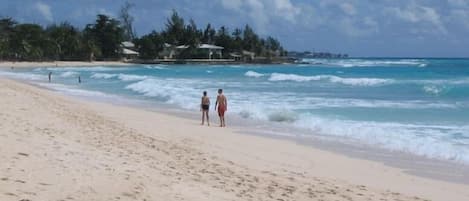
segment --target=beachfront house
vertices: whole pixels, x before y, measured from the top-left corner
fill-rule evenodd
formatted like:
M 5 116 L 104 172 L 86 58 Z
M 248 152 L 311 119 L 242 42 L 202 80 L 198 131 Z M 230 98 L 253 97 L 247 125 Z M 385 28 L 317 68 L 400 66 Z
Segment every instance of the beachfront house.
M 201 44 L 198 46 L 198 50 L 199 49 L 206 51 L 208 55 L 208 59 L 210 60 L 213 59 L 214 55 L 217 56 L 218 56 L 219 59 L 222 59 L 222 51 L 224 48 L 224 47 L 208 44 Z
M 229 55 L 231 59 L 233 59 L 235 61 L 241 61 L 242 57 L 242 55 L 237 53 L 230 53 Z
M 166 60 L 169 59 L 175 59 L 175 58 L 179 53 L 185 49 L 186 49 L 190 46 L 184 45 L 180 45 L 178 46 L 167 43 L 164 43 L 163 46 L 163 52 L 162 50 L 159 54 L 159 56 Z
M 162 50 L 159 54 L 159 56 L 165 59 L 170 59 L 174 58 L 175 54 L 176 56 L 176 51 L 175 46 L 167 43 L 164 43 L 163 46 L 163 52 Z
M 242 57 L 243 55 L 244 62 L 249 62 L 254 60 L 256 56 L 254 52 L 250 52 L 250 51 L 243 50 L 242 53 Z
M 134 43 L 133 43 L 129 41 L 125 41 L 121 43 L 121 53 L 124 60 L 133 60 L 138 58 L 139 54 L 136 50 Z
M 163 47 L 163 51 L 161 52 L 160 52 L 159 56 L 165 59 L 173 59 L 184 50 L 190 47 L 187 45 L 180 45 L 178 46 L 166 43 L 165 43 Z M 224 47 L 208 44 L 201 44 L 197 46 L 197 49 L 206 52 L 207 58 L 210 60 L 216 57 L 217 58 L 221 59 L 222 57 L 222 51 Z

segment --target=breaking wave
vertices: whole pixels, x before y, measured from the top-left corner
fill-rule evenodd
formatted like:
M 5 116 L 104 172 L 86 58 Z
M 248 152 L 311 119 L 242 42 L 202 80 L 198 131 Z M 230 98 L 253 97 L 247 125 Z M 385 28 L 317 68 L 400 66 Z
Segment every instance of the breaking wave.
M 422 59 L 396 59 L 389 60 L 367 59 L 303 59 L 302 62 L 317 65 L 337 66 L 344 67 L 380 67 L 397 66 L 426 67 L 427 65 L 426 61 Z
M 148 78 L 148 76 L 133 75 L 127 74 L 116 74 L 98 73 L 93 73 L 91 77 L 91 78 L 96 79 L 111 79 L 116 78 L 123 81 L 138 81 L 143 80 Z
M 293 74 L 272 73 L 269 79 L 269 81 L 294 81 L 298 82 L 317 81 L 325 80 L 334 83 L 338 83 L 346 85 L 359 86 L 373 86 L 387 84 L 394 82 L 390 79 L 370 78 L 344 78 L 332 75 L 325 75 L 309 76 L 305 76 Z
M 245 74 L 245 76 L 249 77 L 253 77 L 258 78 L 264 76 L 264 74 L 253 71 L 247 71 Z

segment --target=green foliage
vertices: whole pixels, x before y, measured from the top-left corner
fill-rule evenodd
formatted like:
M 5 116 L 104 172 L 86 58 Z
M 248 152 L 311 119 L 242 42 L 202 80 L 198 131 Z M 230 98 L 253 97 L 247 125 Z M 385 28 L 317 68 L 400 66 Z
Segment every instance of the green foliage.
M 149 59 L 153 59 L 157 57 L 148 58 L 149 55 L 156 55 L 153 49 L 148 47 L 156 46 L 161 47 L 165 42 L 174 48 L 176 46 L 185 45 L 189 48 L 177 51 L 179 51 L 178 57 L 182 59 L 189 58 L 207 58 L 207 53 L 198 49 L 197 46 L 201 44 L 211 44 L 224 47 L 224 57 L 228 57 L 228 53 L 240 53 L 244 50 L 254 52 L 259 56 L 273 57 L 280 53 L 284 52 L 282 47 L 279 41 L 269 36 L 265 39 L 259 37 L 249 25 L 245 26 L 244 30 L 237 28 L 231 33 L 229 31 L 225 26 L 220 27 L 217 31 L 209 22 L 203 30 L 198 29 L 196 23 L 191 19 L 187 25 L 186 25 L 185 21 L 174 9 L 173 12 L 167 20 L 164 30 L 160 34 L 162 41 L 158 41 L 162 44 L 157 44 L 157 40 L 148 40 L 147 38 L 151 35 L 155 35 L 156 31 L 154 31 L 148 35 L 142 36 L 138 43 L 140 53 L 142 58 Z M 153 53 L 146 53 L 147 50 L 151 51 Z
M 68 23 L 65 22 L 58 25 L 52 25 L 47 28 L 46 32 L 55 47 L 54 51 L 55 59 L 58 60 L 79 60 L 86 57 L 86 50 L 83 44 L 83 39 L 79 30 Z
M 100 55 L 104 58 L 118 58 L 120 54 L 119 53 L 120 45 L 124 38 L 124 32 L 120 25 L 119 21 L 113 19 L 108 16 L 99 14 L 101 15 L 98 15 L 95 23 L 87 25 L 84 31 L 85 38 L 92 41 L 89 48 L 92 50 L 94 45 L 99 48 L 99 52 L 94 53 Z
M 45 33 L 42 27 L 38 25 L 34 24 L 20 24 L 14 27 L 14 33 L 10 39 L 10 49 L 14 52 L 16 57 L 21 60 L 29 60 L 27 61 L 36 60 L 42 60 L 48 57 L 46 56 L 52 52 L 53 52 L 52 42 L 47 38 Z
M 207 58 L 207 51 L 196 48 L 201 44 L 211 44 L 224 47 L 223 53 L 225 58 L 229 57 L 229 53 L 240 53 L 244 50 L 256 53 L 256 56 L 274 57 L 285 52 L 279 41 L 271 37 L 261 38 L 248 24 L 242 29 L 236 28 L 231 32 L 225 25 L 216 29 L 210 23 L 200 30 L 194 20 L 190 19 L 187 23 L 175 10 L 165 23 L 165 28 L 160 32 L 155 31 L 137 38 L 132 26 L 133 18 L 128 12 L 134 5 L 127 2 L 120 10 L 120 21 L 105 15 L 98 15 L 94 23 L 89 24 L 81 30 L 66 22 L 51 25 L 45 28 L 37 24 L 19 23 L 10 18 L 0 18 L 0 60 L 92 60 L 96 58 L 101 60 L 114 59 L 120 59 L 122 50 L 121 43 L 125 40 L 131 40 L 136 44 L 136 48 L 142 59 L 156 59 L 164 49 L 165 43 L 169 44 L 169 49 L 181 45 L 189 47 L 178 51 L 179 58 Z
M 143 59 L 153 59 L 158 57 L 158 53 L 162 51 L 164 42 L 163 37 L 157 32 L 153 31 L 153 32 L 140 38 L 135 40 L 135 44 L 138 48 L 138 52 L 140 52 L 140 57 Z
M 1 59 L 6 58 L 8 58 L 12 57 L 12 53 L 9 51 L 11 46 L 10 47 L 11 43 L 10 44 L 11 39 L 14 34 L 14 28 L 17 23 L 12 19 L 10 18 L 3 18 L 5 19 L 0 19 L 0 57 Z
M 171 16 L 167 21 L 165 25 L 166 29 L 162 32 L 162 34 L 166 42 L 172 44 L 178 45 L 179 44 L 183 44 L 184 41 L 185 23 L 183 18 L 179 16 L 177 12 L 173 10 L 173 14 Z

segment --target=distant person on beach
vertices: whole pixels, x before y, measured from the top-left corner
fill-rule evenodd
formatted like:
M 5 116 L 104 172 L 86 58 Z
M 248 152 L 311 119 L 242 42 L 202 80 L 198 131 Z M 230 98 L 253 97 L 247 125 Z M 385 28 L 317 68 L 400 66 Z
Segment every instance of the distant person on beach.
M 49 72 L 48 77 L 48 81 L 51 82 L 51 80 L 52 72 Z
M 205 116 L 207 120 L 207 125 L 210 126 L 209 119 L 209 114 L 210 100 L 208 96 L 206 91 L 203 92 L 203 97 L 201 98 L 201 102 L 200 109 L 202 112 L 202 121 L 201 125 L 205 125 L 204 124 Z
M 224 127 L 226 126 L 225 121 L 224 115 L 227 110 L 227 98 L 224 96 L 223 91 L 224 90 L 220 89 L 218 90 L 218 94 L 215 106 L 215 110 L 217 110 L 217 104 L 218 106 L 218 112 L 220 120 L 220 127 Z
M 81 76 L 78 76 L 78 83 L 79 83 L 83 82 L 81 80 Z

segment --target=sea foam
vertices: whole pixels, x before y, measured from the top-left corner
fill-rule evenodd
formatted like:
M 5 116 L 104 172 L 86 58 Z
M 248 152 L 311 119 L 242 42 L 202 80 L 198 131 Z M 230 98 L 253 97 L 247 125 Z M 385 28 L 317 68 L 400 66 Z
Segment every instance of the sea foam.
M 76 77 L 80 74 L 77 72 L 71 71 L 67 71 L 62 73 L 61 72 L 60 77 L 68 78 L 71 77 Z
M 406 59 L 390 60 L 368 59 L 303 59 L 302 62 L 304 62 L 316 65 L 336 66 L 349 68 L 352 67 L 400 67 L 398 66 L 407 67 L 426 67 L 427 65 L 424 60 L 416 59 Z
M 392 82 L 394 81 L 390 79 L 370 78 L 343 78 L 338 76 L 330 75 L 305 76 L 301 75 L 292 74 L 272 73 L 269 79 L 269 81 L 294 81 L 299 82 L 316 81 L 325 80 L 333 83 L 337 83 L 346 85 L 359 86 L 373 86 L 387 84 Z
M 111 79 L 116 78 L 123 81 L 136 81 L 143 80 L 148 78 L 148 76 L 135 75 L 127 74 L 121 74 L 123 73 L 117 74 L 99 73 L 93 73 L 91 76 L 91 78 L 96 79 Z
M 258 78 L 264 76 L 264 74 L 253 71 L 247 71 L 245 74 L 245 76 L 249 77 L 253 77 Z

